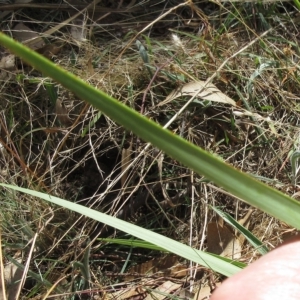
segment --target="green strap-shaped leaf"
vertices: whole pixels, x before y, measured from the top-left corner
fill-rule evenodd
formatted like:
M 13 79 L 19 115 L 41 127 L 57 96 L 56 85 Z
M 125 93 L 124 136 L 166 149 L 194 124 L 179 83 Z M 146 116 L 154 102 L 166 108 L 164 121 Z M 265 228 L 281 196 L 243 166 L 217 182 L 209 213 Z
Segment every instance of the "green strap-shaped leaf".
M 0 185 L 37 197 L 74 211 L 98 221 L 128 233 L 136 237 L 144 240 L 156 245 L 182 257 L 200 264 L 209 268 L 226 276 L 229 276 L 234 274 L 241 270 L 245 265 L 237 262 L 232 262 L 228 259 L 200 251 L 164 236 L 142 228 L 119 219 L 91 209 L 78 204 L 73 203 L 69 201 L 42 193 L 6 184 L 0 184 Z
M 89 85 L 79 78 L 64 70 L 47 59 L 5 35 L 6 34 L 0 33 L 0 44 L 6 47 L 45 75 L 54 79 L 73 92 L 82 99 L 88 102 L 129 130 L 131 130 L 137 135 L 146 141 L 159 148 L 172 157 L 196 172 L 203 175 L 236 196 L 268 213 L 277 218 L 299 229 L 300 229 L 300 206 L 299 202 L 239 171 L 223 162 L 223 161 L 165 129 L 101 91 Z

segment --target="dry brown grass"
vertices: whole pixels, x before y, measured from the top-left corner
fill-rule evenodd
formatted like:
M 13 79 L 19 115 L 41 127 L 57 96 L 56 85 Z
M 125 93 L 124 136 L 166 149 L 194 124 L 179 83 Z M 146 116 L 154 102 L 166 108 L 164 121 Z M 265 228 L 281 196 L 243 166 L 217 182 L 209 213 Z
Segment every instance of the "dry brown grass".
M 221 103 L 200 101 L 191 105 L 168 127 L 175 133 L 213 153 L 238 168 L 291 195 L 298 191 L 291 183 L 290 154 L 299 148 L 299 94 L 297 22 L 290 7 L 273 4 L 271 13 L 258 5 L 236 5 L 236 11 L 229 3 L 218 7 L 211 4 L 200 14 L 200 8 L 186 5 L 177 10 L 172 10 L 179 2 L 163 8 L 158 2 L 151 13 L 145 9 L 143 14 L 126 13 L 112 14 L 94 24 L 93 33 L 86 41 L 77 41 L 70 33 L 72 26 L 63 26 L 48 39 L 49 43 L 60 42 L 60 50 L 50 57 L 53 61 L 107 93 L 163 125 L 182 107 L 184 100 L 175 100 L 163 106 L 157 106 L 173 90 L 194 78 L 205 80 L 217 71 L 222 63 L 254 40 L 268 25 L 274 28 L 258 42 L 250 46 L 232 59 L 218 73 L 213 83 L 223 92 L 257 116 L 238 115 L 237 110 Z M 239 220 L 247 213 L 249 207 L 166 156 L 160 156 L 158 150 L 146 144 L 91 107 L 19 61 L 14 70 L 9 70 L 7 76 L 1 79 L 0 110 L 1 134 L 1 181 L 41 190 L 126 219 L 180 241 L 205 249 L 206 245 L 206 227 L 214 215 L 207 205 L 218 206 Z M 60 283 L 60 291 L 74 292 L 88 287 L 107 296 L 111 291 L 108 286 L 123 281 L 121 271 L 125 263 L 139 263 L 157 255 L 153 252 L 134 250 L 128 257 L 128 248 L 102 244 L 93 245 L 89 257 L 92 275 L 89 286 L 79 285 L 80 269 L 70 263 L 80 261 L 87 248 L 88 237 L 123 236 L 77 215 L 24 196 L 2 190 L 1 231 L 5 262 L 11 257 L 19 257 L 22 249 L 23 261 L 27 260 L 34 240 L 34 250 L 30 265 L 32 271 L 54 284 L 66 276 L 65 286 Z M 6 30 L 23 20 L 35 31 L 44 32 L 69 17 L 65 11 L 45 9 L 43 19 L 36 11 L 26 8 L 7 15 L 1 22 L 2 29 Z M 290 228 L 255 209 L 251 218 L 249 229 L 271 249 L 294 231 Z M 138 38 L 148 49 L 150 74 L 142 60 L 135 43 L 129 44 L 133 37 L 150 23 L 154 25 Z M 41 287 L 37 280 L 28 286 L 27 297 L 32 298 L 45 292 L 45 286 Z M 241 261 L 250 262 L 259 255 L 245 244 Z M 130 155 L 130 171 L 125 177 L 121 172 L 126 156 Z M 194 288 L 208 277 L 200 272 Z M 169 8 L 170 12 L 162 22 L 158 20 Z M 179 36 L 181 44 L 174 42 L 172 34 Z M 87 24 L 92 24 L 90 17 L 85 16 Z M 189 19 L 198 26 L 187 25 Z M 187 281 L 184 288 L 188 289 L 191 282 Z M 229 11 L 235 15 L 235 20 L 230 16 Z M 90 124 L 96 116 L 96 124 Z M 265 14 L 265 20 L 258 14 Z

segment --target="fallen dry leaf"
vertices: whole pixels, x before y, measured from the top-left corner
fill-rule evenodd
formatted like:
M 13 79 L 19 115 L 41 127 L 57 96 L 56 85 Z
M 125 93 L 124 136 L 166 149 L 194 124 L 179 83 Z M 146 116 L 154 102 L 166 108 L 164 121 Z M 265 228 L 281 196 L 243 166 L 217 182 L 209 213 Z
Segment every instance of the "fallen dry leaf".
M 165 282 L 159 286 L 149 294 L 147 296 L 145 299 L 146 300 L 162 300 L 166 298 L 169 298 L 168 295 L 177 290 L 182 286 L 182 284 L 178 284 L 170 281 L 167 281 Z
M 13 54 L 10 54 L 3 56 L 0 61 L 0 69 L 7 69 L 5 70 L 13 69 L 15 66 L 15 56 Z
M 70 126 L 72 123 L 72 121 L 68 115 L 68 111 L 61 100 L 57 98 L 55 106 L 55 111 L 57 118 L 61 124 L 62 125 L 66 127 Z
M 175 90 L 170 93 L 165 100 L 159 103 L 158 106 L 160 106 L 164 105 L 181 96 L 188 96 L 192 97 L 196 95 L 197 95 L 197 98 L 202 98 L 200 99 L 206 100 L 223 103 L 230 104 L 234 106 L 236 106 L 236 102 L 234 100 L 227 96 L 223 93 L 214 85 L 210 83 L 208 84 L 204 87 L 205 82 L 203 81 L 193 81 L 195 82 L 190 82 Z
M 15 68 L 15 56 L 12 54 L 8 54 L 4 56 L 3 56 L 0 61 L 0 80 L 4 80 L 10 76 L 10 74 L 9 70 L 11 70 Z
M 228 258 L 235 259 L 239 259 L 241 256 L 241 244 L 238 238 L 236 238 L 232 231 L 224 224 L 223 219 L 219 218 L 219 222 L 215 221 L 208 223 L 207 230 L 207 250 L 208 252 L 223 256 Z
M 206 300 L 210 298 L 211 294 L 211 288 L 209 286 L 205 286 L 200 288 L 195 291 L 195 295 L 193 299 L 194 300 Z M 216 284 L 217 287 L 221 285 L 221 283 L 219 282 L 217 283 Z
M 94 75 L 95 73 L 94 66 L 93 68 L 92 58 L 90 57 L 87 62 L 87 69 L 90 75 Z
M 45 44 L 43 40 L 37 39 L 39 36 L 39 34 L 37 32 L 33 31 L 28 27 L 21 22 L 17 24 L 12 31 L 12 34 L 15 39 L 20 42 L 24 43 L 34 39 L 36 39 L 36 41 L 30 44 L 30 49 L 31 47 L 34 51 L 35 50 L 44 46 Z
M 37 52 L 41 54 L 46 57 L 46 58 L 51 59 L 60 52 L 64 44 L 65 43 L 63 43 L 59 41 L 50 44 L 46 44 L 46 45 L 40 48 L 36 49 L 36 53 Z
M 150 276 L 155 274 L 161 276 L 179 278 L 185 277 L 188 273 L 187 267 L 185 265 L 178 262 L 178 257 L 173 255 L 168 255 L 162 258 L 153 259 L 149 261 L 136 265 L 128 269 L 128 274 L 135 274 L 146 275 Z M 136 277 L 129 275 L 125 276 L 126 280 L 131 280 Z

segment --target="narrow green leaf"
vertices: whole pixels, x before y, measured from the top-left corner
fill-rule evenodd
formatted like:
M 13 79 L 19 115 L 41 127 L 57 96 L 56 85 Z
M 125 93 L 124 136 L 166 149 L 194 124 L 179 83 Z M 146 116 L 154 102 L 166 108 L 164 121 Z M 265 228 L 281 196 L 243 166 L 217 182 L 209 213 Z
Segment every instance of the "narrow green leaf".
M 53 284 L 47 280 L 45 278 L 41 277 L 41 275 L 34 272 L 30 270 L 28 270 L 28 275 L 30 276 L 45 286 L 49 288 L 52 288 L 53 286 Z M 21 269 L 23 272 L 25 268 L 23 264 L 20 263 L 15 259 L 9 255 L 7 253 L 6 258 L 10 261 L 20 269 Z M 55 289 L 58 292 L 63 293 L 63 290 L 57 286 Z
M 248 230 L 233 218 L 227 213 L 222 211 L 215 207 L 211 207 L 218 215 L 222 217 L 224 221 L 225 221 L 236 229 L 242 234 L 245 236 L 245 237 L 249 242 L 259 253 L 263 255 L 267 254 L 269 250 L 268 249 L 265 245 Z
M 5 184 L 0 184 L 2 186 L 34 196 L 38 197 L 45 200 L 79 213 L 98 221 L 126 232 L 140 239 L 142 239 L 156 245 L 182 257 L 200 264 L 209 268 L 226 276 L 230 276 L 241 270 L 245 265 L 234 262 L 230 263 L 230 260 L 198 250 L 173 240 L 164 236 L 142 228 L 111 216 L 105 214 L 60 198 L 49 195 L 43 193 Z
M 122 245 L 130 247 L 134 247 L 143 248 L 151 250 L 163 251 L 166 252 L 166 250 L 151 243 L 147 242 L 143 240 L 131 239 L 124 239 L 106 238 L 101 238 L 97 240 L 101 241 L 106 242 L 114 244 Z
M 81 137 L 85 137 L 85 136 L 90 129 L 91 128 L 93 127 L 100 118 L 102 116 L 102 112 L 100 110 L 89 123 L 86 127 L 82 130 Z
M 8 48 L 17 55 L 37 69 L 41 71 L 46 75 L 51 77 L 76 94 L 76 95 L 90 103 L 113 119 L 145 140 L 151 143 L 196 172 L 203 175 L 217 184 L 223 187 L 234 195 L 297 228 L 300 229 L 300 203 L 278 191 L 273 189 L 226 164 L 221 160 L 165 129 L 101 91 L 85 83 L 84 81 L 64 70 L 50 61 L 21 44 L 13 40 L 4 34 L 0 32 L 0 44 Z

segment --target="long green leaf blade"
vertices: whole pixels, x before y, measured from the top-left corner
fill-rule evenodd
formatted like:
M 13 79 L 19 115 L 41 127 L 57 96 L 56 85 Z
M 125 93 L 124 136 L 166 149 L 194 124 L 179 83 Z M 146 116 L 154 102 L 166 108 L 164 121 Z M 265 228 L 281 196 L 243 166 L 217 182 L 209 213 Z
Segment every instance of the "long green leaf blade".
M 74 203 L 43 193 L 5 184 L 0 184 L 2 186 L 28 194 L 32 195 L 79 213 L 128 233 L 138 238 L 149 242 L 187 259 L 195 262 L 212 269 L 226 276 L 230 276 L 240 271 L 243 264 L 235 262 L 231 265 L 230 260 L 200 251 L 164 236 L 142 228 L 119 219 Z
M 238 197 L 251 204 L 299 229 L 300 229 L 300 205 L 297 201 L 237 170 L 212 155 L 179 137 L 175 135 L 109 96 L 93 87 L 87 84 L 82 80 L 64 70 L 47 59 L 1 33 L 0 36 L 0 44 L 8 48 L 17 55 L 37 69 L 41 71 L 46 75 L 51 77 L 73 92 L 78 96 L 91 104 L 145 140 L 151 143 L 193 170 L 213 181 Z

